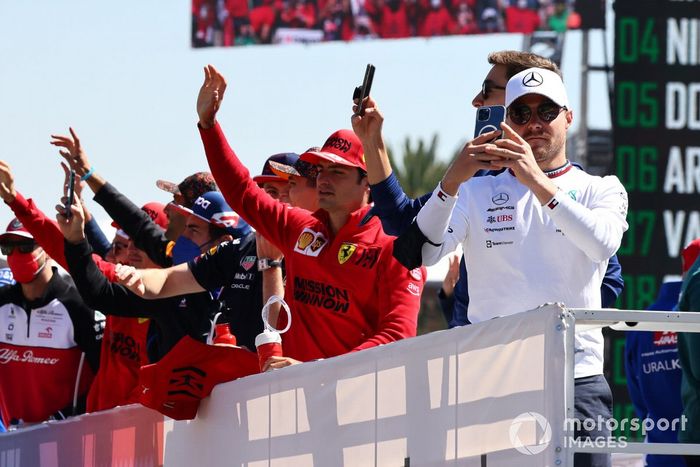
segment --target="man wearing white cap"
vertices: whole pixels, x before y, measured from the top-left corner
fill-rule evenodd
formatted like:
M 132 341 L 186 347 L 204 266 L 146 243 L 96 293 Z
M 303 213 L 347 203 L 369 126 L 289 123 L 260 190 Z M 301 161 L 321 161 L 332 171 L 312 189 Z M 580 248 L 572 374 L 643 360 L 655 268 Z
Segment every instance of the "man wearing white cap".
M 98 366 L 104 320 L 83 302 L 70 278 L 60 275 L 44 250 L 36 243 L 34 237 L 17 219 L 13 219 L 0 237 L 0 248 L 7 257 L 9 266 L 17 283 L 0 289 L 0 328 L 4 330 L 0 337 L 0 417 L 6 425 L 41 422 L 52 416 L 59 418 L 83 412 L 86 395 Z
M 620 246 L 622 235 L 626 229 L 627 197 L 624 187 L 615 176 L 599 177 L 590 175 L 571 165 L 566 156 L 566 132 L 573 120 L 566 91 L 560 77 L 555 73 L 541 68 L 530 68 L 512 76 L 506 87 L 507 122 L 502 125 L 504 138 L 489 143 L 499 132 L 488 133 L 473 140 L 452 164 L 429 200 L 417 216 L 417 225 L 430 242 L 422 246 L 423 263 L 430 266 L 462 244 L 470 276 L 469 318 L 473 322 L 485 321 L 501 314 L 526 311 L 548 302 L 561 302 L 570 307 L 601 308 L 600 286 L 609 259 Z M 575 364 L 577 417 L 597 420 L 597 416 L 610 417 L 611 395 L 603 377 L 603 338 L 600 330 L 576 334 Z M 494 177 L 473 177 L 478 169 L 496 170 L 509 169 Z M 588 465 L 607 465 L 609 458 L 601 463 L 593 462 Z

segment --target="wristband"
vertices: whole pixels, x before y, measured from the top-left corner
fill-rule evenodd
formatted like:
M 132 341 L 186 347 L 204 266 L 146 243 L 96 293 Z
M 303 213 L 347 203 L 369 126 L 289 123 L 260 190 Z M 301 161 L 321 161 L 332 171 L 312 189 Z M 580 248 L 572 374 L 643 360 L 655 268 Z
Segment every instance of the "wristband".
M 89 167 L 91 168 L 82 176 L 80 177 L 81 181 L 86 181 L 92 176 L 94 171 L 93 167 Z
M 281 267 L 282 262 L 281 261 L 273 260 L 266 258 L 260 258 L 257 263 L 257 267 L 258 271 L 264 271 L 274 267 Z
M 560 190 L 558 189 L 555 193 L 553 197 L 546 203 L 543 205 L 545 206 L 551 210 L 553 210 L 558 206 L 559 202 L 557 198 L 557 194 L 558 195 Z

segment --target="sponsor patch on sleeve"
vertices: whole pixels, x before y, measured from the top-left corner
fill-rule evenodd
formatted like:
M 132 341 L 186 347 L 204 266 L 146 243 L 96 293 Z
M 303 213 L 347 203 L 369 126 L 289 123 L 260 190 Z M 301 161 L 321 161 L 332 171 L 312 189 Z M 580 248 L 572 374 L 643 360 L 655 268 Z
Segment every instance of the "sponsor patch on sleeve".
M 295 252 L 308 256 L 317 257 L 327 242 L 326 238 L 322 233 L 314 231 L 308 228 L 305 228 L 298 238 L 294 248 Z
M 421 292 L 420 286 L 411 282 L 409 282 L 407 288 L 408 292 L 415 296 L 419 296 Z

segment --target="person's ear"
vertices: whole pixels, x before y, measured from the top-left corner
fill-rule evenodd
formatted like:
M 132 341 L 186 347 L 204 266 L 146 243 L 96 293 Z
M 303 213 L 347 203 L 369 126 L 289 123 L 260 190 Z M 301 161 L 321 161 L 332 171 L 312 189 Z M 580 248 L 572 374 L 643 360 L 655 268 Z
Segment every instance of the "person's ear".
M 565 114 L 566 122 L 566 129 L 567 129 L 572 125 L 573 119 L 573 111 L 571 110 L 566 110 L 566 116 Z

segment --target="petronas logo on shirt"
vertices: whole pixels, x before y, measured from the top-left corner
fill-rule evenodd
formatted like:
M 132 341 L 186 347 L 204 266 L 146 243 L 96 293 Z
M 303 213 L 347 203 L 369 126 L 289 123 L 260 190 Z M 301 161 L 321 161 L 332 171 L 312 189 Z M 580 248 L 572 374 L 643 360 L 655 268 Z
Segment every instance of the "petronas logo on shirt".
M 353 254 L 357 250 L 357 245 L 345 242 L 340 246 L 338 253 L 338 260 L 341 265 L 348 261 Z

